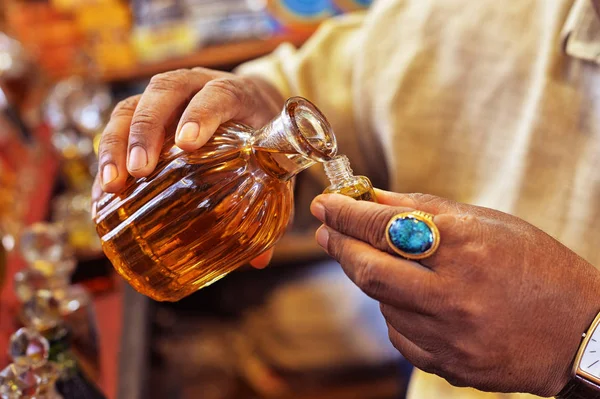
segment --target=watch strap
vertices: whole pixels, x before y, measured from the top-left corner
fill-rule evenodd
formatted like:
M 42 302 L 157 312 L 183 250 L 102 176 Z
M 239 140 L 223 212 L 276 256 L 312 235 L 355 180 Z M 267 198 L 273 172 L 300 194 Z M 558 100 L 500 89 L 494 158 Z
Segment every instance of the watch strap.
M 600 386 L 594 384 L 585 380 L 578 376 L 573 377 L 562 391 L 555 397 L 558 399 L 600 399 Z

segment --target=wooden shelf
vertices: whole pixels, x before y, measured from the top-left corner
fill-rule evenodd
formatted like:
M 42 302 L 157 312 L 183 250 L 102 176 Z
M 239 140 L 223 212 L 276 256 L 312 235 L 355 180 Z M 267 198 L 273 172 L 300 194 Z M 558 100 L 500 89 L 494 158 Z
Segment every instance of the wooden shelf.
M 152 64 L 139 64 L 133 68 L 105 71 L 102 78 L 106 82 L 111 83 L 148 78 L 156 74 L 172 70 L 184 68 L 203 67 L 213 68 L 238 64 L 270 53 L 283 43 L 288 42 L 296 46 L 300 46 L 311 36 L 312 32 L 300 32 L 296 33 L 287 33 L 268 38 L 238 42 L 206 47 L 193 54 L 184 57 L 167 60 Z

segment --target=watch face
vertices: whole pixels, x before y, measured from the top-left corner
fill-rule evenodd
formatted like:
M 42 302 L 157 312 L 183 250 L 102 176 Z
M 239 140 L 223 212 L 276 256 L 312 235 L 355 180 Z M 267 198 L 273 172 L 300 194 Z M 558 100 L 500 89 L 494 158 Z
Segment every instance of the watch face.
M 596 380 L 600 380 L 600 328 L 596 328 L 587 342 L 587 344 L 582 354 L 579 364 L 579 371 Z

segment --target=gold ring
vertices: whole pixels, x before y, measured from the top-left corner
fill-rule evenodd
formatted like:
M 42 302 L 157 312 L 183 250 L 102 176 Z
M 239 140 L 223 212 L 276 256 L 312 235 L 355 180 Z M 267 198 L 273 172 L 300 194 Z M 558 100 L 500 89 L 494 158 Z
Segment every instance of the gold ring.
M 386 237 L 389 245 L 396 253 L 404 258 L 412 260 L 418 260 L 427 258 L 434 254 L 438 248 L 440 243 L 440 234 L 438 229 L 433 220 L 435 216 L 421 211 L 413 211 L 398 214 L 392 217 L 386 227 Z

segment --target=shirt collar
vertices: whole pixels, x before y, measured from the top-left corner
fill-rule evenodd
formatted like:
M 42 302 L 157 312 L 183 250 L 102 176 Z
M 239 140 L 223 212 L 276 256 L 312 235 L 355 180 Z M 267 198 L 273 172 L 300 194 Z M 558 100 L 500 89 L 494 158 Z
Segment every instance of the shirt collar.
M 567 55 L 576 58 L 594 62 L 600 64 L 600 0 L 576 0 L 572 8 L 562 31 L 562 43 L 563 49 Z

